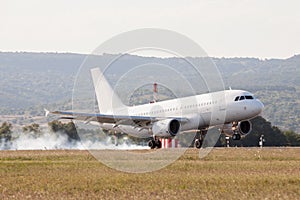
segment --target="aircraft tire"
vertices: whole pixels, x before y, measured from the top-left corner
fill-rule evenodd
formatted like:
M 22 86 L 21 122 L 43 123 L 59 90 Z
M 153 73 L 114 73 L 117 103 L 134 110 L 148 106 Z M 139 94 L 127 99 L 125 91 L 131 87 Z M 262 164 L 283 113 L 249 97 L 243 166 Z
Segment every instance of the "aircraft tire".
M 233 134 L 232 137 L 233 140 L 240 140 L 241 139 L 241 135 L 237 133 L 235 134 Z
M 150 140 L 148 143 L 148 146 L 152 149 L 154 149 L 156 146 L 156 142 L 154 140 Z
M 156 146 L 157 148 L 161 148 L 162 146 L 162 144 L 160 140 L 157 140 L 156 142 Z
M 202 140 L 198 139 L 196 139 L 195 142 L 195 147 L 199 149 L 201 148 L 202 144 Z

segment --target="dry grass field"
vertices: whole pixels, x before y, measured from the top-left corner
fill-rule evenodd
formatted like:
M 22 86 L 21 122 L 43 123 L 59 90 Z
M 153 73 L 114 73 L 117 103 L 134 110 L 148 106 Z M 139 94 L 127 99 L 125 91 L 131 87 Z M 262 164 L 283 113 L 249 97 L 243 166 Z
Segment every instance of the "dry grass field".
M 0 199 L 300 199 L 300 148 L 266 148 L 262 149 L 256 148 L 215 148 L 205 159 L 199 159 L 198 155 L 199 151 L 195 149 L 190 149 L 178 160 L 164 169 L 150 173 L 133 174 L 121 172 L 111 169 L 100 163 L 87 151 L 73 150 L 27 151 L 0 151 Z

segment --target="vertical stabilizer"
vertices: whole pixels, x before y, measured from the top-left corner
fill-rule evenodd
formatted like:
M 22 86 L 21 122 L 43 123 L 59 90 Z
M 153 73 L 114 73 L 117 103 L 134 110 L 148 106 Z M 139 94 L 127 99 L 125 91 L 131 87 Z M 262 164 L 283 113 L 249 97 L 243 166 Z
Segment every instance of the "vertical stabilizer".
M 93 68 L 92 70 L 91 68 L 91 73 L 95 90 L 97 100 L 99 108 L 100 113 L 107 114 L 118 114 L 114 112 L 120 108 L 125 107 L 125 106 L 119 98 L 117 94 L 115 93 L 102 73 L 99 68 Z

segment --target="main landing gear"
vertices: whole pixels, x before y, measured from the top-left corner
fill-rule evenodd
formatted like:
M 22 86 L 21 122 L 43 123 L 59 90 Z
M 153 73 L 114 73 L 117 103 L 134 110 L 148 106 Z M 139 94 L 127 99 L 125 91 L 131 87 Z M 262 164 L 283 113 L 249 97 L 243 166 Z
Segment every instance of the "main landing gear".
M 151 149 L 158 148 L 158 149 L 162 147 L 162 144 L 160 140 L 156 137 L 155 137 L 149 141 L 148 144 L 148 145 Z
M 203 141 L 205 136 L 207 132 L 207 130 L 199 130 L 198 132 L 197 130 L 194 140 L 194 146 L 199 149 L 202 147 Z

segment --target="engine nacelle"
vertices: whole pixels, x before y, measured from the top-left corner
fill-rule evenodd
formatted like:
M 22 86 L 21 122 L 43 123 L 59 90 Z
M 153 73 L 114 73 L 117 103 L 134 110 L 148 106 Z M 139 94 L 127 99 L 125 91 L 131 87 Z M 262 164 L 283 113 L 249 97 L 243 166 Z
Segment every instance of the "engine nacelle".
M 239 132 L 241 135 L 245 135 L 249 134 L 252 130 L 252 124 L 251 122 L 247 120 L 248 121 L 243 121 L 239 122 L 237 127 Z
M 222 129 L 222 133 L 226 134 L 225 135 L 231 136 L 235 133 L 233 132 L 236 131 L 240 134 L 242 135 L 246 135 L 250 133 L 252 129 L 252 123 L 250 121 L 246 120 L 246 121 L 237 122 L 239 123 L 236 125 L 229 124 L 225 124 Z
M 154 123 L 152 127 L 152 131 L 155 136 L 164 137 L 172 137 L 176 136 L 180 129 L 180 122 L 176 119 L 164 119 L 166 120 L 161 120 Z

